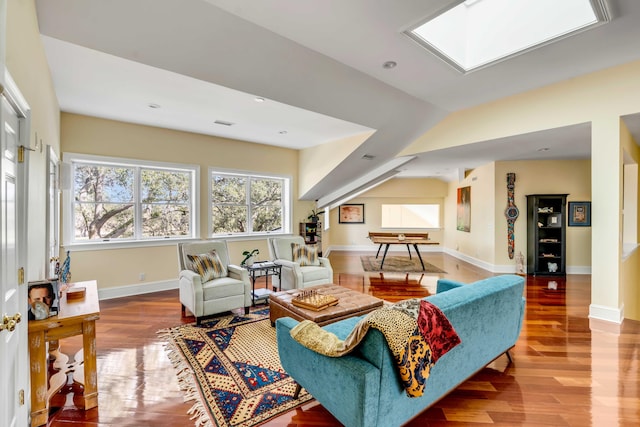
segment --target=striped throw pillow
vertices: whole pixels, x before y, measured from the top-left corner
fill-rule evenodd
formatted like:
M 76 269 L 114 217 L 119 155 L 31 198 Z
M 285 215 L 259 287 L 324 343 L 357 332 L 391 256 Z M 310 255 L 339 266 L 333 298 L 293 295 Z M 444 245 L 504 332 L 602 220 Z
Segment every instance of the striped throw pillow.
M 292 252 L 293 250 L 292 258 L 293 262 L 299 263 L 302 266 L 319 266 L 320 262 L 318 258 L 317 249 L 315 246 L 292 243 Z
M 223 265 L 216 251 L 213 250 L 207 253 L 196 255 L 186 254 L 191 264 L 190 269 L 197 273 L 201 276 L 203 283 L 216 278 L 225 277 L 229 274 L 225 265 Z

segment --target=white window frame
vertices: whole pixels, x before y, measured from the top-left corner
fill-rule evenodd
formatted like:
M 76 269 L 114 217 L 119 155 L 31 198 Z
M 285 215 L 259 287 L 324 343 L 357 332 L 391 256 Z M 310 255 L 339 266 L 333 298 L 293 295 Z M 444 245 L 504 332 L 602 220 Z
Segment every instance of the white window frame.
M 380 205 L 381 211 L 381 229 L 410 229 L 433 230 L 438 230 L 442 229 L 442 203 L 384 203 Z M 385 207 L 395 207 L 401 210 L 411 206 L 425 206 L 437 208 L 438 224 L 434 227 L 416 227 L 402 222 L 402 217 L 399 218 L 397 223 L 394 224 L 384 223 Z
M 143 160 L 73 153 L 64 153 L 61 174 L 63 202 L 63 246 L 68 250 L 87 250 L 124 248 L 140 246 L 151 246 L 174 245 L 178 242 L 188 240 L 197 239 L 200 234 L 200 166 L 196 165 Z M 142 218 L 142 203 L 139 183 L 140 177 L 140 169 L 155 169 L 178 170 L 192 173 L 191 198 L 191 232 L 189 236 L 171 237 L 142 237 L 142 227 L 140 221 L 136 222 L 134 228 L 134 237 L 130 239 L 124 239 L 80 241 L 75 241 L 74 206 L 74 163 L 91 164 L 103 166 L 118 166 L 136 168 L 134 196 L 135 212 L 135 218 Z
M 208 197 L 207 195 L 208 207 L 207 211 L 208 219 L 208 235 L 212 238 L 230 238 L 255 237 L 291 234 L 292 226 L 292 210 L 293 204 L 291 187 L 293 178 L 289 175 L 271 174 L 247 171 L 226 169 L 213 167 L 209 167 L 207 180 L 208 190 Z M 218 234 L 213 234 L 212 211 L 212 178 L 214 174 L 232 175 L 239 176 L 246 178 L 248 183 L 253 178 L 276 179 L 283 180 L 283 190 L 282 201 L 283 221 L 281 231 L 269 232 L 222 233 Z M 248 202 L 248 215 L 251 219 L 251 204 Z

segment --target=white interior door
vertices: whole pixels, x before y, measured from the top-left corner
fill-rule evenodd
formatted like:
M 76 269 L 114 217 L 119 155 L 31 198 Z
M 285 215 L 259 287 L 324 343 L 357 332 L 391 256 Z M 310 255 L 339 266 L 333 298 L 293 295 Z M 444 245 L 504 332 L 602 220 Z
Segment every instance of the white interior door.
M 27 425 L 30 394 L 28 388 L 28 359 L 27 344 L 28 336 L 27 313 L 27 287 L 24 283 L 24 251 L 26 224 L 26 181 L 24 173 L 27 162 L 20 164 L 18 160 L 19 145 L 29 145 L 24 139 L 28 139 L 27 120 L 11 90 L 6 90 L 0 98 L 1 104 L 0 123 L 2 127 L 0 137 L 0 250 L 1 254 L 0 285 L 0 426 L 14 427 Z

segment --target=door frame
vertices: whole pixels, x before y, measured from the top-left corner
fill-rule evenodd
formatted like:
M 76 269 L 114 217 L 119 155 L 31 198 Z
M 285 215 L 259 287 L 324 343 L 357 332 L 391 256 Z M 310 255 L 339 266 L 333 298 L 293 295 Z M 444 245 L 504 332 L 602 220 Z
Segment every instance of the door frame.
M 18 390 L 12 391 L 7 389 L 8 393 L 24 390 L 24 404 L 18 406 L 17 425 L 22 426 L 28 424 L 30 411 L 31 395 L 29 372 L 28 333 L 28 323 L 26 310 L 28 306 L 27 297 L 29 269 L 28 262 L 28 235 L 27 230 L 28 224 L 29 172 L 29 151 L 25 150 L 24 162 L 18 165 L 16 177 L 17 183 L 16 199 L 17 203 L 17 227 L 16 234 L 17 256 L 17 266 L 24 268 L 24 278 L 23 283 L 18 285 L 18 299 L 19 307 L 24 307 L 22 314 L 23 321 L 15 327 L 19 337 L 18 350 L 18 360 L 22 361 L 15 373 Z M 4 67 L 4 87 L 0 86 L 0 95 L 6 99 L 16 112 L 18 116 L 19 125 L 18 146 L 30 147 L 31 109 L 6 67 Z M 4 132 L 0 132 L 0 138 L 4 137 Z

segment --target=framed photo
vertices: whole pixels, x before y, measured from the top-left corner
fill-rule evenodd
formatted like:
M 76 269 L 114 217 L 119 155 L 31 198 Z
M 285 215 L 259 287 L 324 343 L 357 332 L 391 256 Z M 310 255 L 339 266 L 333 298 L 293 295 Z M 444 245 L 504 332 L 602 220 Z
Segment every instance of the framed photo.
M 47 317 L 53 316 L 58 314 L 59 301 L 57 281 L 36 281 L 32 282 L 29 282 L 28 291 L 28 320 L 41 320 Z
M 339 206 L 339 223 L 355 223 L 364 224 L 364 204 L 344 204 Z
M 591 202 L 586 201 L 582 202 L 569 202 L 568 221 L 568 226 L 591 226 Z

